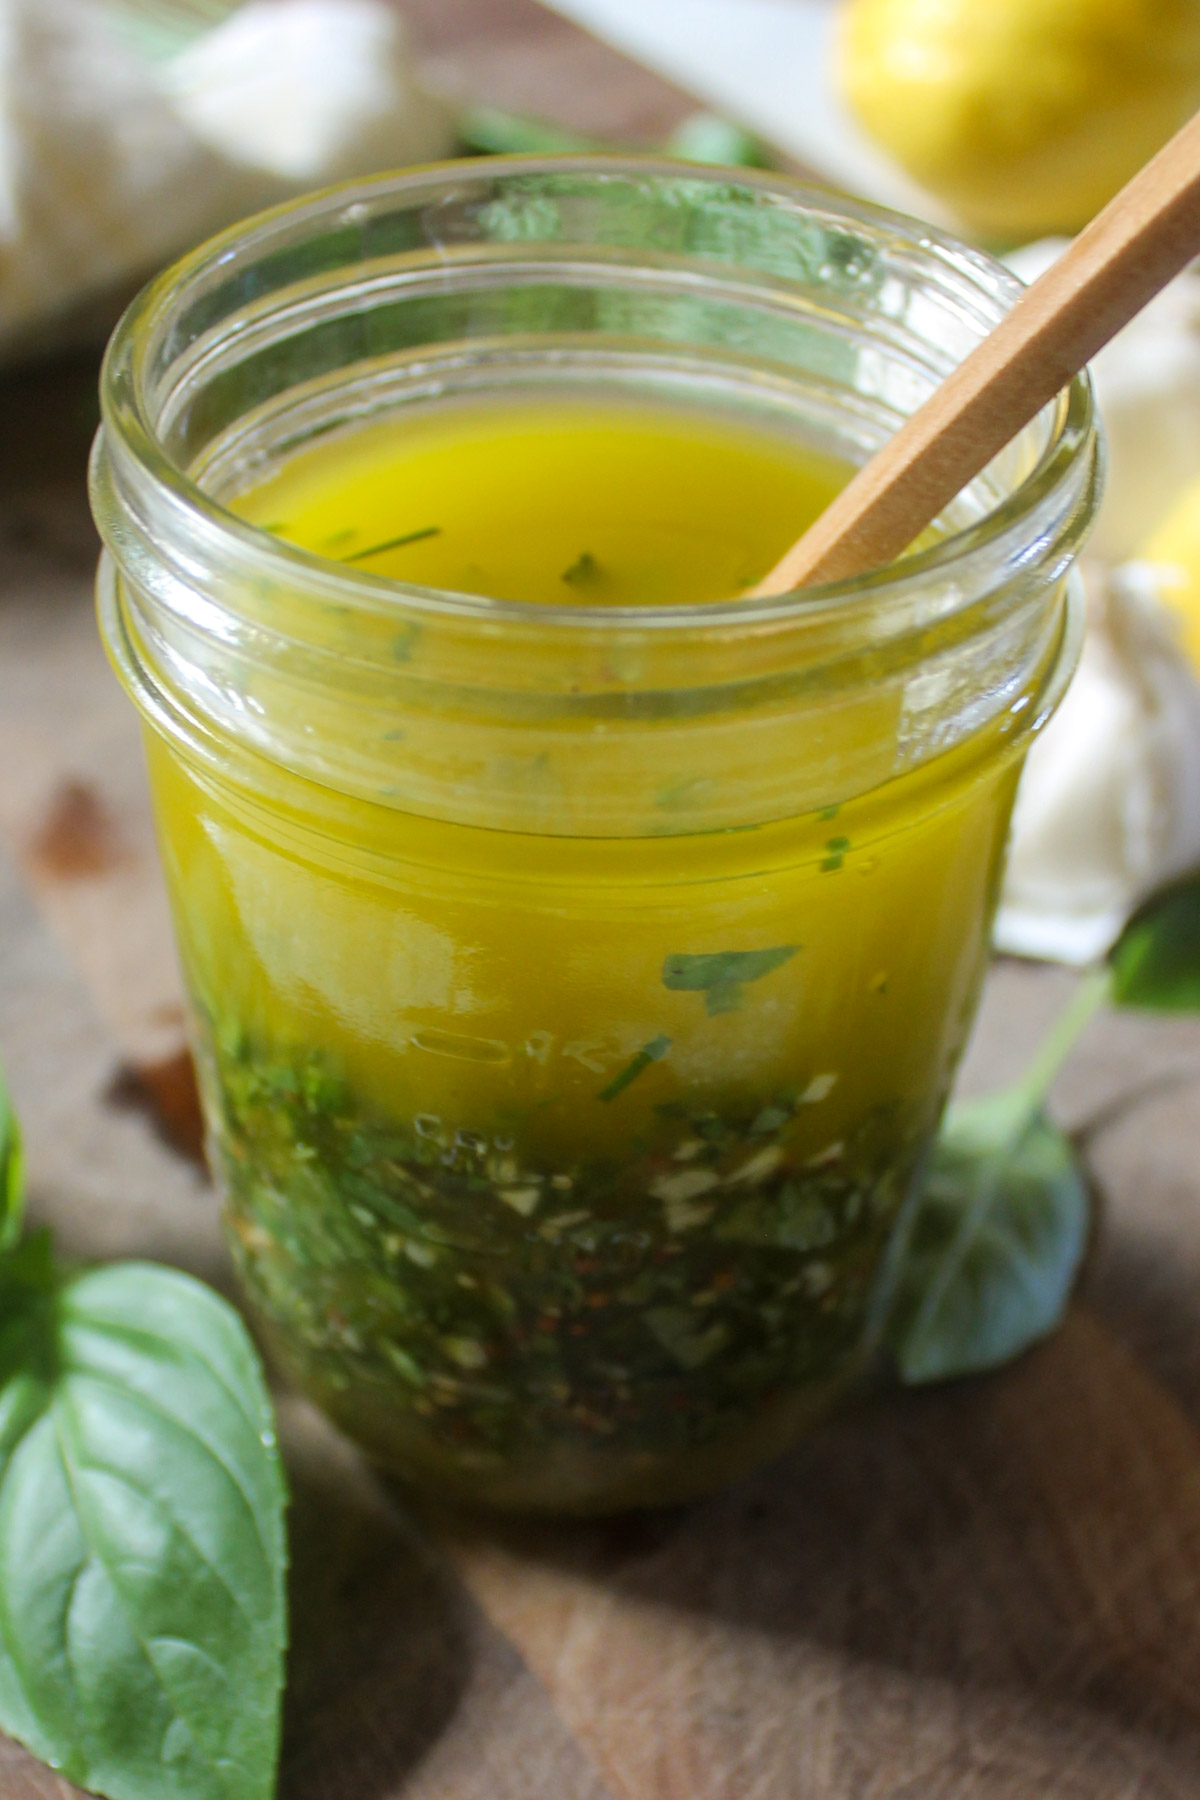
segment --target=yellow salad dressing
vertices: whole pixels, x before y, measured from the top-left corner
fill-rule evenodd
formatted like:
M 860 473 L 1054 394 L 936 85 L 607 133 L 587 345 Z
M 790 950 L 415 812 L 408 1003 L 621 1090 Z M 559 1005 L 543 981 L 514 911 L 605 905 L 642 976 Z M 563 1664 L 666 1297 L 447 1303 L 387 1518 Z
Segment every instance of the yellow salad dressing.
M 947 1088 L 978 988 L 1016 772 L 986 728 L 929 762 L 904 766 L 898 704 L 881 682 L 875 694 L 805 725 L 804 708 L 690 737 L 641 732 L 623 763 L 618 702 L 515 753 L 486 722 L 400 704 L 388 729 L 364 696 L 361 727 L 396 776 L 359 798 L 279 770 L 270 791 L 209 776 L 149 734 L 153 781 L 239 1266 L 289 1364 L 328 1407 L 395 1467 L 495 1504 L 564 1507 L 671 1500 L 764 1457 L 853 1372 L 870 1337 L 881 1257 Z M 575 399 L 460 400 L 313 442 L 231 500 L 241 516 L 320 556 L 409 584 L 550 608 L 690 607 L 744 594 L 845 480 L 846 469 L 777 430 L 672 404 L 610 400 L 598 392 Z M 792 769 L 810 771 L 803 810 L 747 818 L 734 801 L 752 777 L 785 793 Z M 411 800 L 410 771 L 430 743 L 459 777 L 444 806 Z M 397 682 L 419 669 L 428 641 L 397 632 Z M 604 788 L 605 830 L 591 831 L 579 796 L 591 779 Z M 270 623 L 288 635 L 286 593 Z

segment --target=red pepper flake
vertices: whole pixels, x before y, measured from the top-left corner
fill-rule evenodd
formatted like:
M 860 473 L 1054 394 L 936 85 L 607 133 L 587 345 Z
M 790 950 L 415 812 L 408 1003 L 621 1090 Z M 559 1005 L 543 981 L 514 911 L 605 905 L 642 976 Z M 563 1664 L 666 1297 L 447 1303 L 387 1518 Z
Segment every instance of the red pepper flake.
M 543 1314 L 536 1322 L 536 1329 L 541 1332 L 552 1335 L 557 1333 L 560 1328 L 560 1320 Z

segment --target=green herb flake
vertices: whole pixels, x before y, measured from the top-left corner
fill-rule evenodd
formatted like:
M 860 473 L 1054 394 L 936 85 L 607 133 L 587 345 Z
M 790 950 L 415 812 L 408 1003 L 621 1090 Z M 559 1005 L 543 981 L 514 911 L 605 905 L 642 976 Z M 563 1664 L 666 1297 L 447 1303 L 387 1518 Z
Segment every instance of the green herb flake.
M 817 817 L 823 822 L 830 822 L 837 817 L 841 809 L 841 803 L 835 803 L 821 809 Z
M 665 958 L 662 969 L 662 983 L 671 991 L 704 992 L 708 1016 L 712 1016 L 737 1010 L 743 1002 L 742 985 L 760 980 L 789 961 L 798 952 L 798 945 L 786 945 L 754 951 L 726 951 L 700 954 L 672 953 Z
M 399 548 L 405 547 L 441 535 L 442 527 L 428 526 L 393 538 L 354 552 L 342 559 L 350 563 L 360 562 Z
M 845 853 L 850 849 L 850 838 L 843 836 L 836 836 L 827 840 L 825 847 L 826 853 L 820 865 L 823 872 L 832 872 L 840 869 L 843 865 Z
M 641 1048 L 618 1074 L 597 1096 L 602 1102 L 609 1103 L 618 1098 L 652 1064 L 663 1059 L 671 1047 L 672 1040 L 661 1033 Z
M 604 578 L 604 571 L 592 553 L 585 551 L 562 574 L 560 578 L 567 585 L 584 588 L 597 586 Z
M 771 1137 L 785 1126 L 791 1116 L 792 1107 L 782 1104 L 772 1103 L 762 1109 L 755 1118 L 750 1127 L 750 1136 L 755 1137 Z

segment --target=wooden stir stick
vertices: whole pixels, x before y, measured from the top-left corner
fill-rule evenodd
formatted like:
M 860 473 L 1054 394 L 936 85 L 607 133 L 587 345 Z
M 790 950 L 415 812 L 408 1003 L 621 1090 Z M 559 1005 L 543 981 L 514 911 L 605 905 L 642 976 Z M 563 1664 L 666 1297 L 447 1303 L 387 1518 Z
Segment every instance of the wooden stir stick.
M 1118 194 L 1003 319 L 860 471 L 754 591 L 759 596 L 779 595 L 806 584 L 849 578 L 892 562 L 1075 374 L 1194 257 L 1200 255 L 1200 112 Z

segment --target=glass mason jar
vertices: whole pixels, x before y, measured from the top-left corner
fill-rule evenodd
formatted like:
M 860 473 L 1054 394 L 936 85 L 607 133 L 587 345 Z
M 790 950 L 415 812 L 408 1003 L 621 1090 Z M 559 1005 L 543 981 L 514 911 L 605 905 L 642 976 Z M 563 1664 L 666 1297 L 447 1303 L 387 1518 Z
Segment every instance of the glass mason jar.
M 1079 379 L 955 502 L 936 541 L 868 578 L 778 598 L 623 610 L 513 603 L 407 585 L 295 548 L 226 509 L 304 446 L 452 396 L 630 394 L 769 427 L 861 462 L 1007 309 L 1018 286 L 998 264 L 915 223 L 777 178 L 614 157 L 465 162 L 362 182 L 276 210 L 204 246 L 148 287 L 118 328 L 107 359 L 92 489 L 104 542 L 99 611 L 109 655 L 143 715 L 160 839 L 187 982 L 212 1153 L 241 1282 L 268 1339 L 295 1380 L 378 1459 L 413 1482 L 495 1508 L 589 1511 L 682 1500 L 770 1458 L 862 1369 L 888 1303 L 890 1255 L 973 1016 L 1020 762 L 1070 675 L 1082 625 L 1068 572 L 1097 502 L 1097 442 L 1087 380 Z

